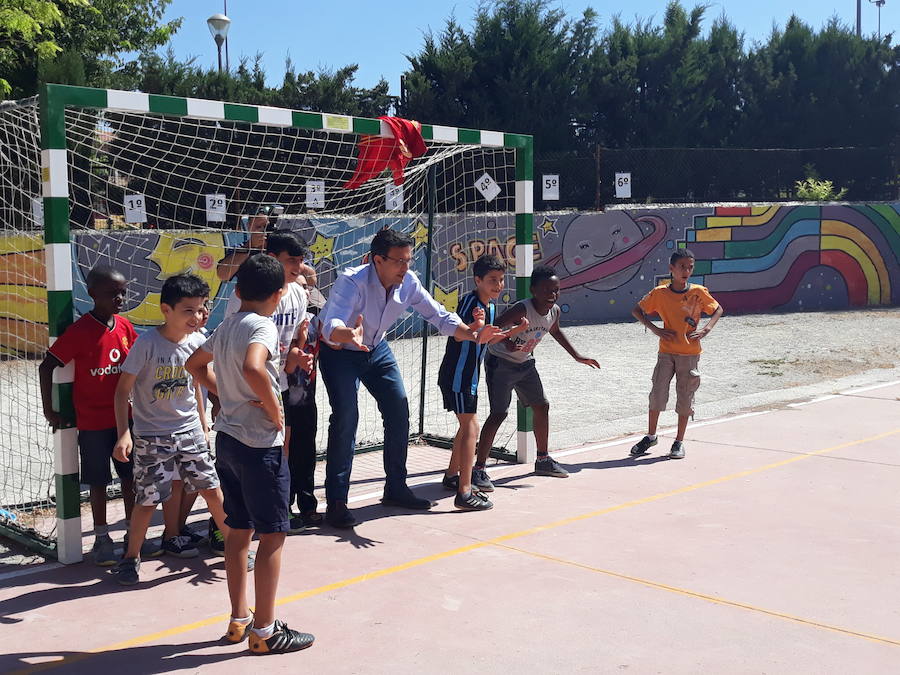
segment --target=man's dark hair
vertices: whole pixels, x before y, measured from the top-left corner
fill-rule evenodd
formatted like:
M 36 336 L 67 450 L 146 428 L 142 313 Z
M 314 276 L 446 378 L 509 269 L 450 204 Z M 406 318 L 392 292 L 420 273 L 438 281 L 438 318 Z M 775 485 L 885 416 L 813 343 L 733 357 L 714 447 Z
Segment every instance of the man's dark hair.
M 557 275 L 555 271 L 552 267 L 545 265 L 539 265 L 534 267 L 530 279 L 530 287 L 535 287 L 541 282 Z
M 392 229 L 383 229 L 376 234 L 371 243 L 370 250 L 372 256 L 377 255 L 384 257 L 388 255 L 391 248 L 398 247 L 412 247 L 414 244 L 414 240 L 410 235 L 402 233 Z
M 241 264 L 236 274 L 237 288 L 240 292 L 240 299 L 248 301 L 262 301 L 267 299 L 284 286 L 285 282 L 284 268 L 277 260 L 270 256 L 262 254 L 258 254 L 250 257 Z
M 483 278 L 488 273 L 492 271 L 497 271 L 506 272 L 506 265 L 498 256 L 487 254 L 478 258 L 473 265 L 473 276 Z
M 298 233 L 288 230 L 283 229 L 271 232 L 267 235 L 265 248 L 266 252 L 275 255 L 286 252 L 291 256 L 301 256 L 306 258 L 309 252 L 308 247 L 305 241 Z
M 671 254 L 669 264 L 672 265 L 676 264 L 679 259 L 686 258 L 695 259 L 694 253 L 688 249 L 684 248 L 677 249 Z
M 209 285 L 201 278 L 193 274 L 177 274 L 166 279 L 162 287 L 160 297 L 160 302 L 168 305 L 174 308 L 180 300 L 186 298 L 208 298 L 210 293 Z
M 103 264 L 98 264 L 88 272 L 85 282 L 88 290 L 92 289 L 104 282 L 113 280 L 117 281 L 126 279 L 123 274 L 111 266 Z

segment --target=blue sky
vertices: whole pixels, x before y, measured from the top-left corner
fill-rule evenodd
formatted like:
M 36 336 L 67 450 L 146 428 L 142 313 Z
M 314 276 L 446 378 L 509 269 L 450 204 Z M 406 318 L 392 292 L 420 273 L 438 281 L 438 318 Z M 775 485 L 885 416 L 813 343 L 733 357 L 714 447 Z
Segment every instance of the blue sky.
M 298 71 L 338 68 L 353 63 L 359 64 L 355 85 L 363 87 L 373 86 L 382 76 L 388 80 L 392 94 L 399 94 L 399 75 L 409 67 L 405 55 L 418 53 L 423 43 L 423 36 L 430 29 L 439 34 L 451 13 L 468 30 L 478 4 L 477 0 L 446 1 L 442 0 L 347 0 L 335 2 L 312 2 L 308 0 L 227 0 L 228 14 L 232 21 L 229 37 L 230 65 L 236 66 L 241 56 L 252 56 L 261 51 L 270 84 L 277 84 L 284 72 L 285 57 L 290 55 Z M 782 27 L 792 12 L 819 28 L 835 15 L 848 24 L 855 25 L 856 1 L 850 0 L 717 0 L 707 12 L 706 27 L 723 12 L 743 32 L 749 42 L 764 40 L 776 24 Z M 205 20 L 212 14 L 223 11 L 223 0 L 174 0 L 167 10 L 167 18 L 184 17 L 182 27 L 171 43 L 178 58 L 197 57 L 197 65 L 213 67 L 216 63 L 216 49 Z M 560 0 L 552 6 L 561 7 L 569 17 L 579 17 L 587 6 L 597 10 L 601 30 L 609 25 L 611 17 L 618 13 L 625 22 L 633 22 L 635 18 L 662 17 L 667 0 L 632 0 L 625 2 Z M 881 11 L 882 33 L 897 32 L 900 27 L 900 0 L 887 0 Z M 863 34 L 875 34 L 877 30 L 877 8 L 868 0 L 862 0 Z M 683 5 L 689 8 L 695 3 L 686 0 Z

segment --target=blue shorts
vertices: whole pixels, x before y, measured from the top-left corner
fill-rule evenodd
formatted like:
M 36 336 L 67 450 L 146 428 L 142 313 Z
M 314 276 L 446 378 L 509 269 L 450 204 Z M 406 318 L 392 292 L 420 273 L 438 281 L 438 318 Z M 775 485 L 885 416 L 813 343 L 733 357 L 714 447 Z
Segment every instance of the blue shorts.
M 237 529 L 254 529 L 261 534 L 285 532 L 289 529 L 290 476 L 288 462 L 282 446 L 270 448 L 254 448 L 246 445 L 224 432 L 218 432 L 216 439 L 216 467 L 224 497 L 225 522 L 229 527 Z
M 106 486 L 112 482 L 112 476 L 110 468 L 110 459 L 121 481 L 133 481 L 133 455 L 129 457 L 129 462 L 120 462 L 113 457 L 113 450 L 118 440 L 117 428 L 100 430 L 78 430 L 78 443 L 81 462 L 80 483 L 92 486 Z

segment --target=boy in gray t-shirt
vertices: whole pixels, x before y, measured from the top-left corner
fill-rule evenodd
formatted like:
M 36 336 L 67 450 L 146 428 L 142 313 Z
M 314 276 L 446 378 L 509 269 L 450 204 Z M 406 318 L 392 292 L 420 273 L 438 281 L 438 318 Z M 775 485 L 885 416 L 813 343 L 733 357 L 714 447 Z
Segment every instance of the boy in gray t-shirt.
M 219 397 L 221 409 L 215 422 L 217 455 L 216 466 L 224 493 L 225 522 L 231 529 L 225 541 L 225 562 L 232 616 L 224 639 L 236 644 L 249 636 L 250 650 L 255 653 L 276 653 L 296 651 L 312 645 L 313 636 L 290 629 L 274 616 L 281 554 L 289 524 L 290 473 L 283 447 L 284 418 L 279 395 L 279 351 L 277 330 L 270 318 L 284 293 L 285 270 L 275 258 L 263 254 L 249 257 L 238 269 L 236 293 L 241 299 L 240 310 L 223 321 L 206 343 L 191 356 L 186 366 L 197 381 Z M 254 529 L 259 536 L 255 574 L 255 614 L 251 614 L 248 603 L 246 559 Z
M 152 514 L 158 504 L 165 502 L 164 519 L 163 552 L 180 557 L 193 557 L 199 554 L 188 537 L 180 535 L 178 518 L 182 488 L 173 484 L 180 481 L 185 491 L 203 495 L 214 519 L 224 521 L 223 497 L 210 455 L 205 417 L 197 386 L 184 368 L 188 358 L 203 341 L 202 335 L 196 332 L 201 322 L 209 291 L 208 284 L 195 275 L 182 274 L 169 277 L 163 285 L 160 297 L 160 308 L 165 320 L 161 326 L 147 330 L 136 340 L 124 362 L 115 394 L 115 412 L 119 439 L 114 449 L 114 457 L 124 462 L 134 453 L 135 508 L 132 517 L 125 554 L 114 570 L 117 581 L 126 586 L 139 581 L 140 552 Z M 133 432 L 129 428 L 129 400 L 132 396 Z
M 497 319 L 496 325 L 502 329 L 515 325 L 527 325 L 512 340 L 506 339 L 489 347 L 485 367 L 490 413 L 482 427 L 473 475 L 475 488 L 492 492 L 493 487 L 485 471 L 485 464 L 499 427 L 507 416 L 513 390 L 524 407 L 530 407 L 533 414 L 533 426 L 537 455 L 535 466 L 535 474 L 567 478 L 568 472 L 548 454 L 549 428 L 549 407 L 532 352 L 546 334 L 550 334 L 576 361 L 594 368 L 601 368 L 595 359 L 582 356 L 569 342 L 559 326 L 560 308 L 556 303 L 559 297 L 559 280 L 552 267 L 544 265 L 534 267 L 530 281 L 531 297 L 516 303 Z

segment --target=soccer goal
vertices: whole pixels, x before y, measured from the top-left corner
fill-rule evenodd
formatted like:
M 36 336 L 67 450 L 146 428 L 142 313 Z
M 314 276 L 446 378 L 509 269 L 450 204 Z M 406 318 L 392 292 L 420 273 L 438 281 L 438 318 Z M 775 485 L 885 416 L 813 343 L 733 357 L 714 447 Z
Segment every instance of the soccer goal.
M 271 227 L 297 230 L 310 245 L 310 260 L 318 275 L 318 289 L 325 298 L 341 269 L 367 261 L 369 242 L 377 231 L 390 226 L 414 237 L 414 270 L 440 303 L 453 310 L 472 286 L 471 265 L 482 253 L 496 253 L 508 263 L 507 287 L 499 308 L 527 295 L 533 260 L 532 138 L 527 135 L 421 124 L 428 152 L 409 161 L 399 186 L 387 171 L 350 190 L 345 185 L 356 170 L 360 143 L 394 136 L 383 120 L 112 90 L 46 85 L 38 98 L 0 106 L 0 423 L 0 530 L 69 563 L 81 560 L 81 489 L 78 478 L 77 432 L 72 425 L 51 434 L 42 416 L 36 366 L 48 346 L 73 320 L 91 308 L 84 281 L 88 270 L 100 262 L 115 266 L 130 282 L 124 315 L 141 331 L 160 322 L 159 291 L 165 277 L 190 270 L 210 284 L 213 306 L 210 329 L 220 321 L 234 286 L 218 263 L 249 239 L 249 218 L 264 208 Z M 455 416 L 444 411 L 436 380 L 445 341 L 416 315 L 408 314 L 388 334 L 407 385 L 414 438 L 440 444 L 455 433 Z M 521 409 L 498 436 L 498 447 L 521 461 L 533 461 L 530 416 Z M 382 425 L 373 399 L 361 391 L 358 448 L 378 448 L 382 440 Z M 72 422 L 72 367 L 55 370 L 54 403 Z M 323 386 L 319 386 L 319 448 L 324 449 L 329 409 Z

